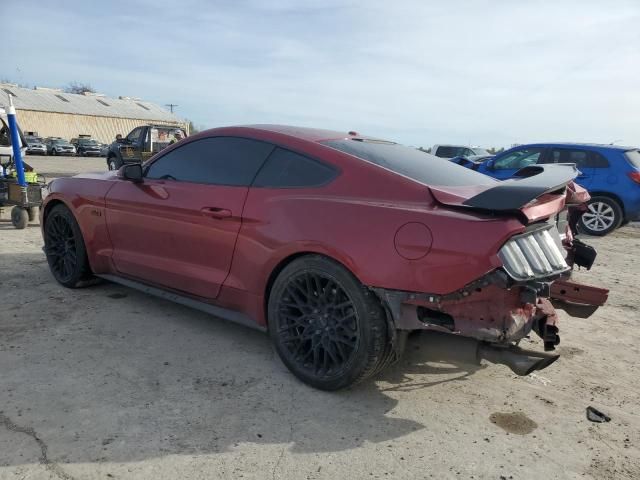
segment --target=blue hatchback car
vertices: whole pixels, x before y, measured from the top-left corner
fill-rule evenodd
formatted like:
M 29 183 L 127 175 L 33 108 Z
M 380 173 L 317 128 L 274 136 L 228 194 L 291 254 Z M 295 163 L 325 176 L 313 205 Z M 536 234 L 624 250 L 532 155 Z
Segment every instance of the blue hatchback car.
M 640 220 L 640 152 L 638 148 L 609 145 L 558 143 L 521 145 L 505 151 L 493 157 L 475 163 L 458 158 L 451 160 L 498 179 L 510 178 L 517 170 L 533 164 L 570 163 L 576 164 L 581 173 L 577 179 L 577 183 L 589 191 L 591 198 L 587 210 L 582 216 L 579 223 L 580 229 L 588 234 L 602 236 L 630 221 Z

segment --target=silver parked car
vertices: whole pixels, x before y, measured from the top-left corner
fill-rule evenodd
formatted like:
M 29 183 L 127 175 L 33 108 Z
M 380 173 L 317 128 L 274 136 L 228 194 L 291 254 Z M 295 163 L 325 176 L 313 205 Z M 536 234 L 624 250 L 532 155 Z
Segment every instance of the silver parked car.
M 68 141 L 61 138 L 50 138 L 46 140 L 47 153 L 50 155 L 55 155 L 76 156 L 76 148 L 70 143 Z
M 33 136 L 26 136 L 25 138 L 27 146 L 26 151 L 27 154 L 36 155 L 47 155 L 47 148 L 44 141 L 41 137 Z

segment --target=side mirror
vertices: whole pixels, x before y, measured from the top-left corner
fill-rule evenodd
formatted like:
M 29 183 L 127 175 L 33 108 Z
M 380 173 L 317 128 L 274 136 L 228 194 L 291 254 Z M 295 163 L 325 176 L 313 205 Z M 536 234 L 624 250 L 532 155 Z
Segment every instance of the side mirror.
M 139 183 L 143 181 L 143 172 L 141 164 L 125 164 L 120 168 L 118 172 L 118 176 L 126 180 L 131 181 L 135 183 Z
M 492 158 L 493 159 L 489 159 L 486 163 L 486 168 L 489 170 L 495 170 L 495 160 Z

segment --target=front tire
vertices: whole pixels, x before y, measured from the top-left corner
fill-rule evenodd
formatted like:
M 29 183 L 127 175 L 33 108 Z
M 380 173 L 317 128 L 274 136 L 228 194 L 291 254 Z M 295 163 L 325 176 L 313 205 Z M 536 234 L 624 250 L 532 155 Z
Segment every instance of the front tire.
M 330 259 L 317 255 L 310 255 L 295 260 L 285 267 L 274 282 L 268 301 L 268 319 L 270 336 L 277 352 L 284 363 L 297 378 L 314 387 L 324 390 L 336 390 L 350 386 L 371 376 L 385 358 L 387 342 L 387 329 L 385 313 L 377 297 L 343 267 Z
M 91 277 L 91 273 L 86 252 L 85 244 L 78 224 L 70 210 L 64 205 L 60 204 L 53 207 L 46 217 L 44 228 L 45 253 L 51 272 L 56 280 L 65 287 L 72 288 L 83 286 Z
M 11 221 L 13 225 L 16 229 L 25 229 L 29 222 L 29 215 L 27 209 L 18 206 L 14 206 L 11 211 Z
M 622 209 L 618 202 L 608 197 L 600 196 L 593 196 L 589 202 L 587 211 L 582 214 L 578 225 L 580 230 L 588 235 L 597 236 L 603 236 L 618 228 L 621 224 L 623 220 L 623 216 Z
M 115 157 L 110 157 L 107 162 L 108 168 L 111 171 L 117 171 L 122 166 L 122 162 L 120 161 Z

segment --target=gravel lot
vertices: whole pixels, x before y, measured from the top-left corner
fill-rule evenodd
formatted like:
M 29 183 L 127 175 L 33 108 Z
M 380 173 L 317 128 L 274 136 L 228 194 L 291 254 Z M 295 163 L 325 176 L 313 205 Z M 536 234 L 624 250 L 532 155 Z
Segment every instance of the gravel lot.
M 104 284 L 80 290 L 66 290 L 54 282 L 47 269 L 38 224 L 18 232 L 5 218 L 0 228 L 0 478 L 59 479 L 152 478 L 156 479 L 243 478 L 338 479 L 342 478 L 587 479 L 640 479 L 640 337 L 638 304 L 640 229 L 626 227 L 603 239 L 587 239 L 600 253 L 593 271 L 577 273 L 577 278 L 612 289 L 609 303 L 589 319 L 571 319 L 561 311 L 562 358 L 547 370 L 524 378 L 515 377 L 506 367 L 458 365 L 432 359 L 421 346 L 421 335 L 411 336 L 404 361 L 373 381 L 339 393 L 318 392 L 299 383 L 280 363 L 263 334 L 116 285 Z M 27 157 L 27 161 L 49 177 L 105 169 L 104 159 Z M 611 423 L 597 424 L 586 421 L 585 408 L 591 404 L 611 416 Z

